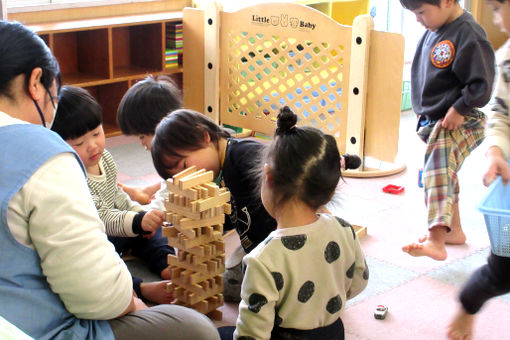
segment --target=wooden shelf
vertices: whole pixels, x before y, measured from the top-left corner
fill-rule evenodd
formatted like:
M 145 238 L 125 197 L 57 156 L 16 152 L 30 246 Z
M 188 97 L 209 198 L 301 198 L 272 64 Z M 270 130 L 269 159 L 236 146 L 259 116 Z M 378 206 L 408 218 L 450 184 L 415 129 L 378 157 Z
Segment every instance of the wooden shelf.
M 182 65 L 176 68 L 165 68 L 166 23 L 182 22 L 182 12 L 159 13 L 113 17 L 50 23 L 28 26 L 41 37 L 50 48 L 60 64 L 63 84 L 79 86 L 85 88 L 97 99 L 103 110 L 104 129 L 107 136 L 111 136 L 121 134 L 116 117 L 118 105 L 123 95 L 133 84 L 151 74 L 155 76 L 166 74 L 173 77 L 178 85 L 182 87 Z

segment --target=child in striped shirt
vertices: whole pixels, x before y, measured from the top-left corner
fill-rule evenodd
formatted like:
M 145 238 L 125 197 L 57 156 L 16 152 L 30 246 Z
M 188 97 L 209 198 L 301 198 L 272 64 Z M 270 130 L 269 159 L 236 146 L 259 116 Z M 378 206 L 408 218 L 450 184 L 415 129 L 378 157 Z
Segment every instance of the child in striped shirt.
M 72 86 L 64 86 L 62 90 L 54 124 L 52 130 L 56 132 L 77 152 L 87 171 L 87 182 L 99 215 L 105 226 L 108 238 L 115 246 L 117 252 L 122 253 L 130 251 L 135 256 L 146 262 L 150 270 L 165 280 L 155 282 L 145 283 L 139 278 L 133 278 L 133 288 L 140 298 L 155 303 L 170 303 L 172 299 L 171 294 L 166 292 L 166 285 L 171 277 L 167 262 L 167 255 L 175 252 L 168 246 L 166 238 L 162 237 L 160 227 L 164 221 L 164 212 L 156 209 L 145 211 L 141 205 L 133 201 L 129 197 L 117 184 L 117 170 L 116 165 L 111 155 L 105 148 L 105 137 L 102 125 L 102 111 L 100 106 L 94 98 L 84 89 Z

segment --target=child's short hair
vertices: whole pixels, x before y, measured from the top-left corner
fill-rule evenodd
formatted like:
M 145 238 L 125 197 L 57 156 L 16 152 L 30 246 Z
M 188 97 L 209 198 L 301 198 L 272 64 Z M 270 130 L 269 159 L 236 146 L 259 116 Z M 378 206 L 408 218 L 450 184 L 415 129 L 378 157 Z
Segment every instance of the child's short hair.
M 424 4 L 428 4 L 440 7 L 441 0 L 400 0 L 400 2 L 403 8 L 410 10 L 414 10 L 420 7 Z M 459 0 L 455 0 L 456 3 Z
M 102 110 L 100 106 L 93 96 L 86 90 L 82 88 L 74 86 L 63 86 L 61 92 L 57 110 L 52 128 L 52 130 L 59 134 L 64 140 L 74 139 L 82 136 L 98 127 L 102 122 Z
M 267 149 L 262 164 L 267 163 L 271 169 L 272 187 L 276 194 L 274 205 L 276 206 L 294 197 L 304 202 L 312 208 L 317 208 L 330 201 L 341 177 L 341 171 L 340 156 L 334 136 L 325 134 L 318 129 L 310 126 L 296 127 L 297 116 L 288 106 L 281 108 L 277 120 L 277 127 L 274 139 Z
M 156 128 L 151 147 L 151 152 L 154 166 L 158 173 L 162 178 L 166 179 L 173 175 L 169 171 L 167 162 L 168 158 L 177 157 L 183 157 L 179 152 L 186 151 L 194 151 L 205 147 L 204 141 L 207 133 L 211 141 L 217 146 L 220 139 L 232 137 L 229 132 L 217 124 L 210 118 L 196 111 L 185 109 L 179 109 L 164 118 Z
M 169 113 L 182 107 L 181 93 L 171 78 L 167 76 L 160 76 L 156 78 L 151 75 L 143 80 L 133 85 L 124 95 L 119 105 L 117 113 L 117 121 L 122 132 L 127 135 L 154 135 L 157 124 Z

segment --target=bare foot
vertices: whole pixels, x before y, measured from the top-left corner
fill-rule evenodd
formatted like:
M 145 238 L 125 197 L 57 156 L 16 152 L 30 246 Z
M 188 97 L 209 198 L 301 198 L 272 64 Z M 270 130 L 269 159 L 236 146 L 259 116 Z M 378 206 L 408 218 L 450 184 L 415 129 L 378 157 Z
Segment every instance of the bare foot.
M 453 340 L 473 340 L 473 326 L 475 314 L 467 314 L 462 308 L 457 314 L 453 320 L 448 327 L 448 339 Z
M 149 282 L 142 282 L 140 285 L 140 289 L 142 294 L 145 299 L 154 303 L 159 304 L 168 304 L 173 301 L 173 297 L 172 293 L 167 293 L 166 288 L 167 284 L 171 282 L 168 279 L 163 281 Z
M 466 242 L 466 236 L 462 229 L 460 228 L 451 228 L 450 232 L 446 234 L 445 239 L 445 243 L 448 244 L 454 244 L 458 245 L 467 243 Z
M 441 261 L 447 259 L 447 254 L 444 240 L 446 233 L 446 227 L 442 226 L 437 226 L 430 229 L 428 236 L 424 236 L 418 239 L 419 243 L 412 243 L 408 245 L 402 247 L 402 250 L 412 256 L 418 257 L 421 256 L 427 256 L 433 259 Z
M 171 276 L 170 268 L 168 267 L 166 267 L 166 268 L 162 270 L 160 274 L 161 278 L 163 278 L 165 280 L 171 280 L 172 277 Z
M 131 199 L 138 202 L 143 205 L 148 204 L 150 203 L 151 199 L 151 198 L 148 194 L 144 192 L 143 188 L 137 187 L 128 186 L 118 182 L 118 186 L 125 192 L 129 195 Z

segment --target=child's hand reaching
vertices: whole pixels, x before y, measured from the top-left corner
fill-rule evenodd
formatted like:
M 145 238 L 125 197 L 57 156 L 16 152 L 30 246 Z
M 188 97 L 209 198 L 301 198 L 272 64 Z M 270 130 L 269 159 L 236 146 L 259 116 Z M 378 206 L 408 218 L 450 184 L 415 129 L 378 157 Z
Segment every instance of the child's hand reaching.
M 150 233 L 144 235 L 143 238 L 152 238 L 154 234 L 157 230 L 163 223 L 165 219 L 165 214 L 162 210 L 152 209 L 145 214 L 142 220 L 141 225 L 143 230 Z
M 510 169 L 500 148 L 496 146 L 491 146 L 488 150 L 486 154 L 489 164 L 488 168 L 483 177 L 483 182 L 486 187 L 491 184 L 497 176 L 501 175 L 503 181 L 506 185 L 510 178 Z
M 460 127 L 464 121 L 464 116 L 457 112 L 457 111 L 454 107 L 450 107 L 442 122 L 442 127 L 448 130 L 454 130 Z

